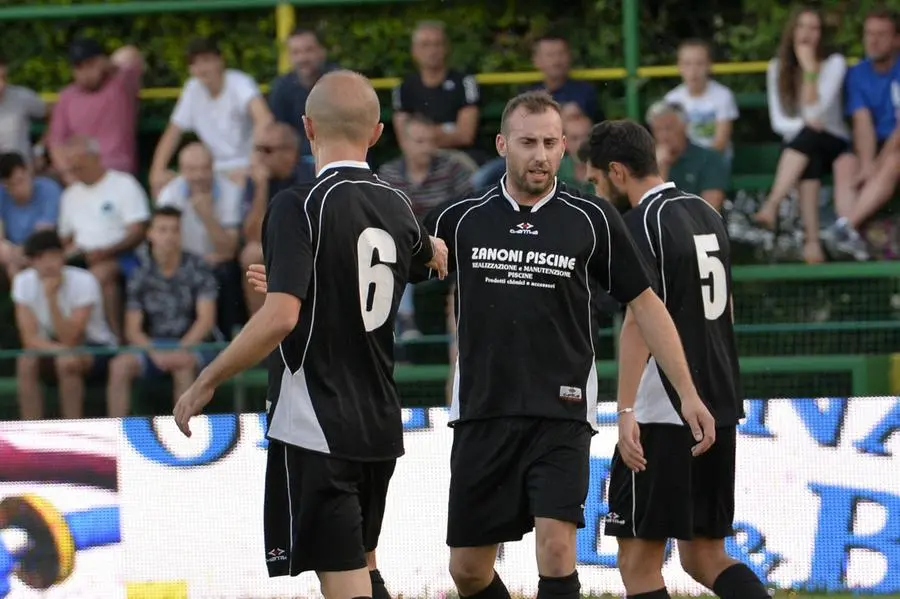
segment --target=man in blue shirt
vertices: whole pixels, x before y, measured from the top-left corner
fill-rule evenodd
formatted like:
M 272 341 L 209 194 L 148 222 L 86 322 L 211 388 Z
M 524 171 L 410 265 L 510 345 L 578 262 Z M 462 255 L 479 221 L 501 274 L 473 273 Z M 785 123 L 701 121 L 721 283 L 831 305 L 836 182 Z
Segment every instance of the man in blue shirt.
M 853 120 L 853 142 L 860 164 L 858 183 L 860 190 L 858 198 L 849 206 L 836 206 L 838 218 L 825 240 L 834 242 L 836 252 L 850 254 L 859 259 L 868 259 L 868 253 L 864 241 L 857 231 L 870 218 L 891 198 L 900 180 L 900 129 L 897 124 L 900 111 L 900 61 L 898 57 L 898 16 L 884 9 L 869 12 L 864 23 L 864 45 L 867 58 L 849 70 L 846 80 L 846 110 Z
M 0 240 L 0 260 L 10 280 L 18 272 L 25 267 L 26 261 L 22 248 L 24 241 L 36 230 L 42 228 L 56 228 L 62 189 L 54 180 L 43 177 L 33 177 L 22 155 L 12 152 L 0 155 Z
M 327 62 L 327 53 L 316 32 L 310 29 L 296 28 L 287 40 L 287 47 L 293 70 L 276 78 L 271 85 L 268 99 L 269 107 L 276 121 L 288 124 L 296 130 L 300 137 L 300 160 L 313 164 L 310 146 L 304 131 L 301 118 L 305 113 L 305 104 L 310 90 L 322 75 L 338 68 L 334 64 Z M 309 171 L 314 179 L 314 169 L 311 165 Z

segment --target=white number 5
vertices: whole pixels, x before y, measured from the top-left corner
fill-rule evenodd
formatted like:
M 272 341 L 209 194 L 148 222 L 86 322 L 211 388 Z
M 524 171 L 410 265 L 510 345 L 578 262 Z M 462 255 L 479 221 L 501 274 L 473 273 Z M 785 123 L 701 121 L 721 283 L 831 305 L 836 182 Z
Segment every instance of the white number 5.
M 717 237 L 713 234 L 706 234 L 693 236 L 701 282 L 701 293 L 703 301 L 704 312 L 706 320 L 717 320 L 724 312 L 728 304 L 727 289 L 727 276 L 725 268 L 721 260 L 710 254 L 720 249 Z
M 366 331 L 371 332 L 382 326 L 388 318 L 392 307 L 395 283 L 393 271 L 387 264 L 395 264 L 397 259 L 397 250 L 395 242 L 387 231 L 377 228 L 367 228 L 360 234 L 357 244 L 359 293 L 361 313 Z M 377 251 L 380 263 L 374 263 L 375 251 Z

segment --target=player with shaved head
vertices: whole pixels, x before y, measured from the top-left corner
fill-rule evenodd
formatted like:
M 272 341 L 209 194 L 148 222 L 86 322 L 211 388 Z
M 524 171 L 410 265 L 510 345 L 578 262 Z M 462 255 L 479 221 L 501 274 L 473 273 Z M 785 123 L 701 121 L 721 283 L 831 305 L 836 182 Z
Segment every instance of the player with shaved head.
M 325 599 L 354 599 L 386 596 L 383 582 L 374 566 L 374 555 L 383 519 L 387 489 L 397 458 L 403 454 L 401 406 L 393 377 L 393 324 L 411 265 L 418 264 L 446 273 L 446 247 L 419 227 L 406 196 L 375 177 L 365 160 L 369 148 L 377 142 L 382 132 L 379 101 L 368 79 L 356 73 L 336 70 L 322 77 L 310 92 L 303 121 L 317 167 L 316 180 L 278 193 L 265 211 L 262 242 L 269 284 L 264 303 L 226 350 L 203 371 L 175 408 L 176 422 L 189 437 L 188 420 L 201 411 L 221 383 L 272 354 L 269 361 L 268 418 L 268 459 L 265 488 L 265 556 L 270 576 L 295 575 L 305 571 L 316 571 Z

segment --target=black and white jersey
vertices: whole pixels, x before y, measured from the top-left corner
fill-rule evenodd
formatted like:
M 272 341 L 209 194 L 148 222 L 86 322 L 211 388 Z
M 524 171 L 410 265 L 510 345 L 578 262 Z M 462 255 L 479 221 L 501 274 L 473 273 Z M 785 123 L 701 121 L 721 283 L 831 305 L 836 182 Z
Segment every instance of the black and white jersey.
M 403 194 L 374 176 L 365 163 L 345 161 L 326 165 L 314 182 L 278 193 L 268 207 L 263 228 L 263 242 L 269 293 L 287 293 L 302 300 L 298 324 L 270 357 L 268 397 L 268 437 L 300 448 L 352 460 L 377 460 L 395 458 L 403 454 L 401 406 L 393 378 L 394 320 L 412 261 L 428 262 L 432 256 L 432 245 L 413 214 L 409 200 Z
M 666 305 L 678 330 L 697 391 L 715 417 L 718 426 L 733 426 L 743 416 L 743 405 L 740 395 L 739 368 L 732 321 L 731 304 L 732 286 L 729 239 L 721 214 L 701 198 L 678 190 L 672 182 L 652 188 L 625 217 L 630 231 L 651 269 L 655 289 Z M 634 408 L 637 422 L 683 424 L 680 414 L 680 398 L 652 356 L 645 368 L 638 390 Z
M 585 420 L 596 424 L 597 378 L 592 337 L 596 327 L 592 288 L 595 281 L 619 302 L 628 303 L 651 285 L 637 250 L 619 213 L 604 201 L 558 183 L 548 195 L 532 207 L 518 205 L 505 190 L 505 178 L 483 195 L 444 203 L 429 214 L 425 222 L 430 233 L 445 240 L 450 252 L 449 266 L 457 275 L 456 308 L 458 343 L 458 361 L 453 384 L 450 424 L 469 420 L 517 416 Z

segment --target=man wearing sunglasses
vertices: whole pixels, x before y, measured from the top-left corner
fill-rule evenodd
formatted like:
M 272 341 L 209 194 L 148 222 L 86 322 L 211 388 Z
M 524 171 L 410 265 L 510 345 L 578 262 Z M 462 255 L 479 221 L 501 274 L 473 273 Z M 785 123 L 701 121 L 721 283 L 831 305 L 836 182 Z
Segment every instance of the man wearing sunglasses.
M 250 264 L 258 263 L 262 261 L 261 227 L 266 208 L 271 198 L 284 189 L 313 180 L 315 176 L 312 165 L 299 161 L 300 139 L 295 129 L 284 123 L 275 122 L 260 129 L 254 136 L 254 154 L 252 160 L 250 177 L 245 188 L 244 199 L 244 209 L 245 213 L 243 235 L 245 244 L 241 252 L 241 265 L 245 271 Z M 254 314 L 262 304 L 262 298 L 245 284 L 244 295 L 249 315 Z

